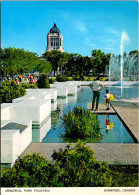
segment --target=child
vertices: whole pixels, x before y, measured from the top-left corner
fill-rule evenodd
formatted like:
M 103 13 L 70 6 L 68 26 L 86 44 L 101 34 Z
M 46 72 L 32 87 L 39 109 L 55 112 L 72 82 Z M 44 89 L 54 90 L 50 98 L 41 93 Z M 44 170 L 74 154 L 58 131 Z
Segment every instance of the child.
M 106 110 L 109 110 L 110 108 L 110 94 L 108 89 L 107 88 L 105 96 L 106 100 L 106 106 L 107 106 Z

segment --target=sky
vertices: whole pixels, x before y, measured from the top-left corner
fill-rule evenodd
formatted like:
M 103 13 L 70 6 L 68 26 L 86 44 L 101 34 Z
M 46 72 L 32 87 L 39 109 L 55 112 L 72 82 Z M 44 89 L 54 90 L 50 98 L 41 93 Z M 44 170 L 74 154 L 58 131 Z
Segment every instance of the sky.
M 47 34 L 52 26 L 54 25 L 54 20 L 56 20 L 57 27 L 58 27 L 63 37 L 63 43 L 64 51 L 70 53 L 76 53 L 80 54 L 84 56 L 91 56 L 91 51 L 95 49 L 101 49 L 105 53 L 109 53 L 120 54 L 120 50 L 121 38 L 122 32 L 125 31 L 128 37 L 128 41 L 124 42 L 123 50 L 128 53 L 134 50 L 138 50 L 138 1 L 1 1 L 1 47 L 4 48 L 11 47 L 20 48 L 24 48 L 26 50 L 37 53 L 39 56 L 46 51 L 47 39 Z

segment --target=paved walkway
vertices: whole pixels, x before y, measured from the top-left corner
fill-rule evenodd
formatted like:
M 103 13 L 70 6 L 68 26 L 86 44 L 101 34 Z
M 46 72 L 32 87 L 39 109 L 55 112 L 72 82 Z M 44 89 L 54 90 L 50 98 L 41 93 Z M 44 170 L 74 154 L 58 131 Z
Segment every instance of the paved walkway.
M 107 161 L 109 164 L 136 165 L 138 164 L 138 143 L 91 143 L 86 144 L 88 145 L 94 150 L 96 158 L 100 161 Z M 121 119 L 122 120 L 123 120 L 125 124 L 128 128 L 132 135 L 138 140 L 138 112 L 139 110 L 137 106 L 131 103 L 119 103 L 113 102 L 111 106 L 114 107 L 109 110 L 113 113 L 117 112 L 117 113 Z M 31 143 L 27 149 L 22 153 L 21 157 L 22 157 L 27 154 L 39 153 L 49 160 L 51 161 L 52 159 L 51 155 L 52 155 L 54 150 L 59 150 L 60 148 L 64 148 L 68 144 L 66 143 Z M 99 108 L 102 113 L 104 113 L 104 105 L 100 104 Z M 89 102 L 88 107 L 91 105 Z M 109 112 L 108 110 L 107 113 Z M 74 143 L 73 146 L 75 145 Z
M 106 110 L 106 104 L 105 103 L 101 103 L 100 102 L 98 111 L 92 110 L 92 103 L 87 103 L 87 109 L 89 109 L 92 113 L 99 114 L 116 114 L 115 110 L 110 106 L 110 110 Z
M 131 131 L 131 135 L 134 136 L 137 141 L 139 141 L 139 109 L 137 105 L 138 104 L 136 104 L 129 102 L 128 103 L 122 102 L 114 102 L 111 104 L 114 109 L 119 117 L 126 126 L 128 129 L 130 133 Z
M 138 163 L 138 149 L 137 144 L 115 144 L 108 143 L 110 144 L 104 143 L 89 143 L 87 144 L 95 153 L 95 157 L 96 155 L 97 160 L 102 161 L 100 162 L 106 161 L 110 164 L 137 165 Z M 58 151 L 61 148 L 65 148 L 67 144 L 68 143 L 31 143 L 29 147 L 22 153 L 21 157 L 25 156 L 27 154 L 39 153 L 50 161 L 52 161 L 52 159 L 51 155 L 53 154 L 54 150 Z M 74 146 L 75 144 L 76 143 L 72 144 Z

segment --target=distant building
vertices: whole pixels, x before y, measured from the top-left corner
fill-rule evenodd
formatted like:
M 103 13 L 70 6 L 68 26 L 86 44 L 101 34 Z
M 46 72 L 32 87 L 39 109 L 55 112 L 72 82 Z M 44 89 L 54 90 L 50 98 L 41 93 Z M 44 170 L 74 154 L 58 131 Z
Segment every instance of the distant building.
M 54 25 L 50 30 L 47 35 L 47 46 L 46 51 L 58 50 L 59 51 L 64 52 L 63 47 L 63 38 L 61 33 L 56 24 L 56 22 L 55 20 Z

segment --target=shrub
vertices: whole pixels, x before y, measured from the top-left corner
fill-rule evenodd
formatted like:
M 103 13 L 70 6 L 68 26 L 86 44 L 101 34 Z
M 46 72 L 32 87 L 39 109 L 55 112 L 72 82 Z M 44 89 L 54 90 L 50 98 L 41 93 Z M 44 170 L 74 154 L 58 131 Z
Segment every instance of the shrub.
M 71 78 L 73 78 L 73 80 L 78 81 L 80 81 L 80 76 L 79 75 L 75 75 Z
M 90 81 L 90 77 L 87 77 L 86 80 L 89 81 Z
M 31 88 L 38 88 L 36 84 L 34 83 L 35 84 L 24 83 L 19 84 L 26 89 Z
M 78 81 L 84 81 L 85 79 L 84 74 L 82 72 L 81 75 L 77 75 L 79 74 L 73 76 L 73 80 Z
M 131 76 L 130 79 L 130 81 L 136 81 L 136 79 L 137 81 L 136 76 Z
M 78 139 L 87 138 L 91 138 L 93 142 L 94 141 L 98 141 L 100 138 L 100 132 L 99 121 L 97 115 L 93 114 L 88 110 L 84 108 L 80 107 L 74 107 L 73 110 L 70 110 L 70 109 L 65 113 L 64 113 L 62 118 L 64 127 L 65 129 L 65 133 L 64 137 L 67 138 L 74 138 Z
M 65 149 L 61 149 L 57 152 L 55 150 L 52 156 L 54 160 L 56 160 L 57 169 L 58 173 L 55 177 L 53 181 L 54 181 L 53 185 L 55 186 L 60 185 L 58 186 L 71 187 L 100 187 L 107 186 L 107 187 L 112 185 L 112 177 L 107 163 L 100 163 L 100 162 L 96 160 L 94 152 L 88 147 L 79 141 L 78 142 L 75 147 L 76 148 L 71 148 L 70 144 Z
M 81 73 L 80 78 L 81 81 L 84 81 L 85 79 L 84 75 L 85 74 Z
M 8 171 L 3 173 L 2 175 L 1 182 L 2 187 L 45 187 L 51 186 L 50 182 L 49 182 L 51 177 L 52 178 L 54 173 L 53 172 L 54 168 L 53 165 L 48 164 L 48 162 L 45 158 L 38 155 L 38 154 L 35 154 L 31 155 L 27 155 L 22 159 L 19 158 L 15 163 L 15 164 L 12 169 L 8 170 Z
M 67 76 L 62 74 L 58 74 L 60 75 L 57 75 L 56 80 L 59 82 L 64 82 L 68 80 Z
M 49 84 L 54 84 L 55 80 L 56 79 L 50 78 L 49 80 Z
M 49 79 L 47 75 L 43 74 L 42 74 L 38 80 L 37 82 L 38 88 L 50 88 Z
M 7 81 L 3 83 L 1 83 L 1 92 L 0 99 L 0 103 L 11 103 L 13 99 L 18 98 L 25 95 L 26 92 L 24 87 L 21 86 L 23 85 L 18 85 L 13 81 L 11 82 Z

